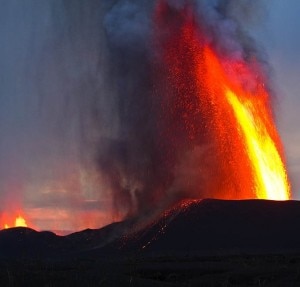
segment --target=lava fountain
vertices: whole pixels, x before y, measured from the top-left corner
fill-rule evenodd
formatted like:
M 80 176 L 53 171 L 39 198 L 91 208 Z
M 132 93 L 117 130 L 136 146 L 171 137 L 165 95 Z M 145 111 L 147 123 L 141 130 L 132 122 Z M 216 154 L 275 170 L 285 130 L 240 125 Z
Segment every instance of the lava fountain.
M 254 55 L 236 55 L 219 49 L 206 33 L 205 28 L 201 26 L 201 20 L 196 19 L 194 9 L 188 0 L 183 8 L 178 9 L 170 6 L 167 1 L 160 1 L 155 12 L 156 34 L 154 38 L 164 67 L 162 76 L 164 84 L 168 85 L 166 99 L 162 104 L 162 110 L 172 110 L 164 119 L 169 127 L 173 125 L 185 135 L 189 144 L 199 144 L 199 140 L 205 135 L 206 139 L 213 147 L 216 161 L 215 170 L 216 183 L 212 192 L 215 198 L 236 199 L 252 198 L 278 200 L 288 200 L 290 196 L 290 187 L 284 162 L 282 144 L 275 125 L 270 96 L 265 84 L 266 80 L 259 62 Z

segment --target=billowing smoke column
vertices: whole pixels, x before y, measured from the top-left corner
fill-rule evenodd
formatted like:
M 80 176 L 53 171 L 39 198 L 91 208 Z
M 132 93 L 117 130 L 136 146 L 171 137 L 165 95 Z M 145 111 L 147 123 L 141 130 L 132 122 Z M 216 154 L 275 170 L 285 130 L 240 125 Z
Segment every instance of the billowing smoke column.
M 7 40 L 1 54 L 4 59 L 6 85 L 2 85 L 2 125 L 10 128 L 0 130 L 2 141 L 0 151 L 3 160 L 0 165 L 2 184 L 2 197 L 18 203 L 18 210 L 23 202 L 36 211 L 34 222 L 43 229 L 45 221 L 38 222 L 37 214 L 43 216 L 49 208 L 50 221 L 57 222 L 63 218 L 67 223 L 73 215 L 73 224 L 57 228 L 75 228 L 94 227 L 129 216 L 141 215 L 166 208 L 181 199 L 210 197 L 229 198 L 260 198 L 287 199 L 289 195 L 288 181 L 284 168 L 280 140 L 273 122 L 267 75 L 268 68 L 253 42 L 244 30 L 243 21 L 251 21 L 258 10 L 260 1 L 235 0 L 155 0 L 94 0 L 88 1 L 74 0 L 17 2 L 5 0 L 1 3 L 5 25 L 1 32 Z M 63 209 L 60 218 L 53 217 L 53 207 Z M 274 191 L 270 182 L 275 182 L 279 189 Z M 101 210 L 102 216 L 96 216 L 91 212 Z M 268 158 L 276 158 L 271 167 Z
M 143 2 L 127 1 L 118 1 L 106 17 L 107 35 L 111 53 L 114 72 L 112 78 L 116 79 L 120 122 L 120 136 L 116 142 L 108 143 L 108 150 L 100 149 L 98 160 L 102 172 L 107 173 L 111 181 L 117 207 L 127 207 L 129 212 L 144 211 L 150 210 L 154 207 L 164 207 L 181 198 L 192 198 L 215 197 L 234 199 L 250 198 L 289 199 L 289 186 L 282 157 L 282 147 L 273 120 L 268 84 L 266 76 L 267 67 L 261 60 L 252 40 L 244 32 L 242 26 L 239 22 L 241 13 L 254 9 L 254 1 L 162 1 L 150 5 Z

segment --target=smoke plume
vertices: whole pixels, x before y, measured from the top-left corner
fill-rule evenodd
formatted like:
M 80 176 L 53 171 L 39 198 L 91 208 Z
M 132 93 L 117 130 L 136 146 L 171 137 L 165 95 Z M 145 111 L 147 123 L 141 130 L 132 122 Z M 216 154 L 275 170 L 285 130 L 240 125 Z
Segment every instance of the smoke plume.
M 19 180 L 18 195 L 25 194 L 25 202 L 32 207 L 46 207 L 62 204 L 71 210 L 75 207 L 86 211 L 98 208 L 117 219 L 162 209 L 185 197 L 217 197 L 209 191 L 222 183 L 215 181 L 218 163 L 203 116 L 198 110 L 192 81 L 184 99 L 167 83 L 166 68 L 161 59 L 161 48 L 181 29 L 182 9 L 189 9 L 206 40 L 220 54 L 233 58 L 246 60 L 254 57 L 264 62 L 254 43 L 247 33 L 247 28 L 261 11 L 261 1 L 199 0 L 154 1 L 142 0 L 82 0 L 36 1 L 6 0 L 1 2 L 3 19 L 8 19 L 8 12 L 17 11 L 19 16 L 6 21 L 7 27 L 1 32 L 8 40 L 8 46 L 2 49 L 2 57 L 9 54 L 10 46 L 19 47 L 10 52 L 5 75 L 11 82 L 1 85 L 4 105 L 0 116 L 4 118 L 1 122 L 1 177 L 7 186 L 2 198 L 8 198 L 13 184 Z M 158 25 L 157 12 L 164 5 L 165 23 Z M 188 78 L 190 72 L 187 68 L 184 72 Z M 15 73 L 14 64 L 20 72 Z

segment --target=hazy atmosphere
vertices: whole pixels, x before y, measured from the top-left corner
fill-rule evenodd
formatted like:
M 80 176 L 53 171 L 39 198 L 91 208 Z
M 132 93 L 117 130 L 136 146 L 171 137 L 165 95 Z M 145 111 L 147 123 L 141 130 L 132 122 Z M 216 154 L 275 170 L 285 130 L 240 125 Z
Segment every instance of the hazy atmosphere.
M 157 135 L 153 127 L 157 125 L 145 111 L 150 112 L 148 87 L 153 85 L 144 72 L 152 59 L 149 24 L 154 1 L 140 0 L 123 0 L 115 1 L 89 0 L 85 1 L 75 0 L 0 0 L 0 132 L 0 211 L 5 213 L 21 211 L 27 215 L 29 224 L 38 229 L 65 230 L 77 230 L 89 227 L 97 228 L 140 210 L 147 212 L 155 198 L 163 198 L 164 186 L 173 191 L 175 183 L 169 184 L 169 174 L 164 179 L 161 173 L 171 164 L 168 160 L 157 167 L 167 143 L 153 143 L 151 135 Z M 276 122 L 284 145 L 292 187 L 292 199 L 300 199 L 300 136 L 299 125 L 300 121 L 299 104 L 300 45 L 299 28 L 300 2 L 296 0 L 265 0 L 263 5 L 253 5 L 254 16 L 249 17 L 245 26 L 241 18 L 237 20 L 257 42 L 271 68 L 271 88 L 276 96 L 275 102 Z M 210 6 L 209 1 L 198 1 L 200 7 Z M 171 197 L 181 196 L 176 189 Z M 149 191 L 157 188 L 156 194 Z

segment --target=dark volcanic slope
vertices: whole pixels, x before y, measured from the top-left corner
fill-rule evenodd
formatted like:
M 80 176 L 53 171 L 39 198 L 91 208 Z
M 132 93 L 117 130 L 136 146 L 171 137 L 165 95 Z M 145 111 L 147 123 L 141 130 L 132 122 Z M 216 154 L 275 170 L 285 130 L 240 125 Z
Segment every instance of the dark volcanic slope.
M 20 227 L 5 229 L 0 231 L 0 258 L 9 259 L 29 259 L 40 258 L 51 259 L 57 259 L 77 256 L 77 255 L 86 250 L 99 249 L 124 234 L 128 227 L 129 222 L 117 222 L 98 229 L 88 229 L 65 236 L 58 236 L 52 232 L 46 231 L 38 232 L 30 228 Z
M 125 240 L 125 244 L 122 249 L 130 253 L 135 252 L 142 253 L 166 255 L 216 255 L 240 253 L 249 253 L 256 252 L 261 253 L 286 252 L 290 251 L 295 252 L 300 250 L 300 232 L 299 228 L 300 216 L 300 202 L 294 201 L 288 201 L 284 202 L 261 200 L 228 201 L 222 200 L 208 200 L 185 202 L 179 204 L 178 207 L 167 212 L 156 222 L 133 235 L 129 239 Z
M 14 259 L 15 258 L 19 259 L 26 258 L 42 258 L 47 257 L 51 254 L 56 255 L 54 254 L 59 254 L 62 250 L 71 251 L 63 238 L 58 236 L 51 232 L 38 232 L 29 228 L 19 227 L 13 228 L 0 231 L 0 258 Z
M 107 254 L 120 256 L 125 255 L 153 255 L 161 256 L 168 255 L 172 256 L 221 255 L 241 253 L 263 253 L 296 252 L 300 251 L 300 232 L 299 228 L 300 216 L 300 202 L 294 201 L 281 202 L 258 200 L 232 201 L 205 199 L 207 200 L 189 201 L 183 202 L 174 208 L 166 212 L 158 219 L 151 224 L 134 233 L 125 234 L 131 224 L 129 221 L 110 225 L 99 230 L 87 230 L 63 237 L 58 236 L 49 232 L 39 232 L 26 228 L 16 228 L 0 231 L 0 257 L 18 258 L 23 257 L 55 258 L 73 256 L 84 256 L 100 258 L 107 258 Z

